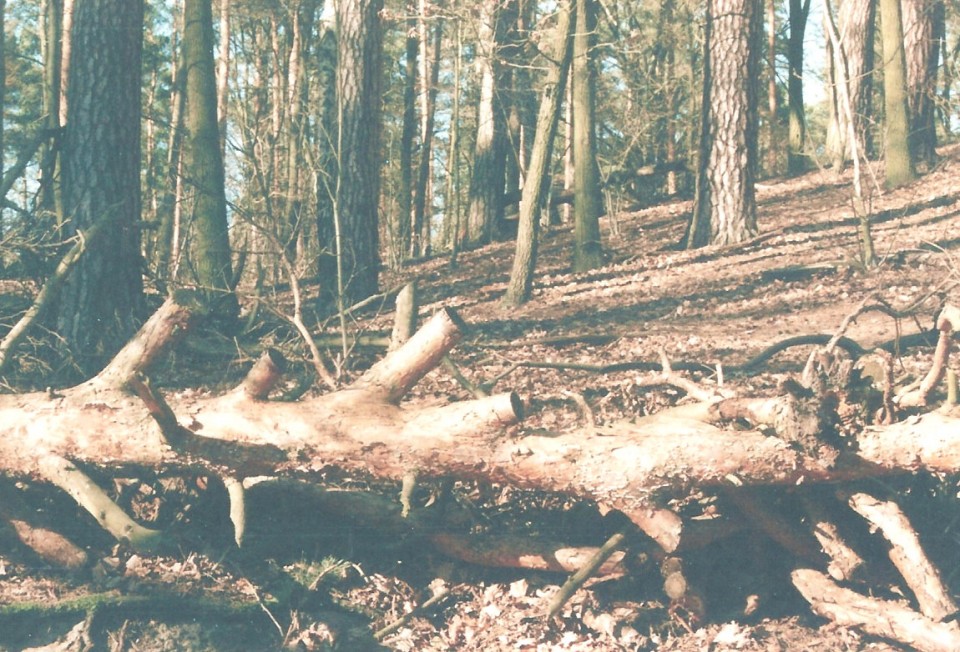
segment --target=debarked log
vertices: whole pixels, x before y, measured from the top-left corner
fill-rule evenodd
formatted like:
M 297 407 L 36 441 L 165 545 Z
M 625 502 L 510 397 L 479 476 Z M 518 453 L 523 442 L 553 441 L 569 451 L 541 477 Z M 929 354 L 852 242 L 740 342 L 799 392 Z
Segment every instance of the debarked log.
M 834 481 L 919 470 L 950 472 L 960 471 L 960 413 L 933 412 L 888 426 L 867 428 L 847 451 L 826 456 L 759 431 L 733 431 L 722 426 L 733 415 L 761 423 L 779 399 L 729 399 L 683 407 L 632 423 L 585 429 L 567 434 L 520 436 L 510 428 L 522 418 L 522 401 L 514 392 L 427 408 L 400 404 L 400 400 L 458 342 L 463 325 L 452 310 L 440 310 L 413 337 L 350 386 L 329 394 L 292 403 L 264 400 L 262 388 L 231 391 L 221 396 L 171 395 L 165 401 L 177 422 L 162 429 L 143 401 L 128 389 L 165 345 L 189 323 L 189 310 L 169 301 L 102 373 L 87 383 L 61 392 L 0 396 L 0 474 L 49 480 L 64 488 L 84 483 L 82 472 L 60 483 L 57 470 L 99 467 L 107 471 L 150 467 L 158 470 L 201 469 L 236 478 L 265 475 L 311 479 L 332 467 L 397 480 L 415 472 L 419 478 L 454 477 L 575 495 L 630 514 L 649 510 L 652 495 L 693 486 L 730 486 Z

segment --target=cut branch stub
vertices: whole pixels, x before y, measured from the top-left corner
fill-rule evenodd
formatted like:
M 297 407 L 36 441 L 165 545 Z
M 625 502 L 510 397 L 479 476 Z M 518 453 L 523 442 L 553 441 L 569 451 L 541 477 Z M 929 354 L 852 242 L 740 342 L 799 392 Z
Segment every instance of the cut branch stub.
M 280 352 L 272 348 L 267 348 L 247 374 L 240 388 L 246 396 L 255 400 L 262 400 L 266 398 L 279 381 L 286 368 L 287 361 Z
M 122 389 L 138 373 L 145 373 L 151 364 L 171 345 L 185 334 L 196 314 L 196 302 L 190 291 L 182 290 L 166 300 L 141 328 L 134 338 L 123 347 L 111 361 L 91 382 L 116 389 Z
M 448 352 L 462 339 L 466 326 L 453 309 L 443 308 L 435 314 L 403 345 L 369 369 L 352 387 L 369 391 L 386 402 L 395 404 L 425 375 L 437 365 L 444 355 Z

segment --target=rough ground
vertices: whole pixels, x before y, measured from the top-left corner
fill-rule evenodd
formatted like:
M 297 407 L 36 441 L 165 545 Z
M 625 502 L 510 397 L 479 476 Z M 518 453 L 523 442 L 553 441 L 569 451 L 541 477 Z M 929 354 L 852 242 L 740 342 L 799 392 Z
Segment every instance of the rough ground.
M 381 640 L 389 650 L 899 650 L 885 643 L 813 618 L 789 585 L 788 572 L 798 563 L 758 532 L 741 532 L 685 559 L 691 577 L 706 597 L 706 615 L 701 621 L 669 605 L 656 567 L 640 567 L 632 577 L 579 591 L 556 622 L 546 623 L 542 613 L 564 577 L 542 573 L 485 569 L 457 562 L 401 541 L 385 541 L 374 531 L 336 515 L 310 512 L 308 497 L 266 489 L 251 501 L 249 548 L 242 554 L 231 549 L 221 490 L 207 478 L 168 479 L 140 478 L 114 487 L 138 517 L 183 531 L 183 550 L 160 557 L 143 558 L 109 544 L 66 499 L 38 487 L 17 487 L 43 517 L 55 523 L 75 522 L 65 533 L 87 547 L 96 564 L 79 575 L 42 567 L 0 531 L 0 650 L 24 649 L 64 641 L 67 631 L 86 622 L 99 650 L 270 650 L 286 644 L 303 649 L 365 649 L 373 645 L 368 632 L 389 624 L 441 588 L 447 596 Z M 859 318 L 846 333 L 865 348 L 929 326 L 944 296 L 960 301 L 960 148 L 950 147 L 941 165 L 912 187 L 871 195 L 873 231 L 882 265 L 869 273 L 860 269 L 848 179 L 827 171 L 760 185 L 759 237 L 735 248 L 677 251 L 691 203 L 677 201 L 603 219 L 607 265 L 588 274 L 570 274 L 570 228 L 558 228 L 543 235 L 534 299 L 519 310 L 500 305 L 510 268 L 513 244 L 503 243 L 460 255 L 456 266 L 437 258 L 386 276 L 389 288 L 417 278 L 425 314 L 441 306 L 455 307 L 473 330 L 451 357 L 469 380 L 521 392 L 530 408 L 522 430 L 560 430 L 635 418 L 684 399 L 675 389 L 643 387 L 646 371 L 603 373 L 603 364 L 668 358 L 723 367 L 725 384 L 745 395 L 772 393 L 783 378 L 800 370 L 811 349 L 790 348 L 747 370 L 739 366 L 791 336 L 833 332 L 870 295 L 918 317 L 897 319 L 875 311 Z M 593 506 L 496 487 L 455 486 L 451 493 L 476 514 L 471 531 L 545 534 L 581 545 L 601 545 L 604 527 Z M 897 494 L 954 591 L 960 590 L 956 478 L 912 478 L 885 488 Z M 411 401 L 440 402 L 469 396 L 445 369 L 438 369 L 418 386 Z M 212 374 L 205 359 L 190 369 L 190 384 L 224 381 L 234 372 L 226 365 Z M 905 351 L 898 371 L 905 375 L 927 367 L 930 350 Z M 704 512 L 723 513 L 723 496 L 698 495 L 677 498 Z M 330 478 L 332 485 L 394 494 L 398 487 L 370 486 L 360 478 Z M 387 332 L 393 315 L 382 311 L 353 325 L 366 330 Z M 275 329 L 266 335 L 302 356 L 295 340 Z M 441 491 L 426 485 L 417 497 L 424 510 Z M 350 361 L 360 369 L 374 354 L 359 350 Z M 191 353 L 180 353 L 170 370 L 190 365 Z M 771 492 L 770 499 L 790 506 L 789 492 Z M 692 376 L 705 385 L 718 382 L 716 373 Z M 41 611 L 53 603 L 63 606 L 59 618 Z M 92 594 L 101 603 L 95 611 L 85 609 Z M 549 369 L 521 366 L 531 362 L 556 364 Z

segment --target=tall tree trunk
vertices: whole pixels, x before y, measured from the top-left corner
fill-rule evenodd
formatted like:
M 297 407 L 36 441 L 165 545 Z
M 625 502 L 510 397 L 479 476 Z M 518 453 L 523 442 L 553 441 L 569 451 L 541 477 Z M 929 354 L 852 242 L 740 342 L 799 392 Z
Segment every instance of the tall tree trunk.
M 911 153 L 915 164 L 925 169 L 931 169 L 936 163 L 936 128 L 935 107 L 940 48 L 944 33 L 945 7 L 942 0 L 902 0 L 903 24 L 910 125 L 910 141 Z
M 140 198 L 141 58 L 143 27 L 143 3 L 138 0 L 79 0 L 73 22 L 67 118 L 62 149 L 62 189 L 68 233 L 83 232 L 102 219 L 110 219 L 109 232 L 90 246 L 65 284 L 56 316 L 56 328 L 70 347 L 79 367 L 88 374 L 99 370 L 135 331 L 144 308 L 140 251 Z
M 847 143 L 848 127 L 844 122 L 838 106 L 839 100 L 836 90 L 837 68 L 843 60 L 846 66 L 847 89 L 853 109 L 854 130 L 858 138 L 857 149 L 865 158 L 873 157 L 875 149 L 871 132 L 873 84 L 876 0 L 840 0 L 837 25 L 843 52 L 838 52 L 829 41 L 827 46 L 828 86 L 831 90 L 830 99 L 830 120 L 828 124 L 826 149 L 828 158 L 837 170 L 842 170 L 851 149 Z
M 288 258 L 292 261 L 300 260 L 304 249 L 303 194 L 301 171 L 307 166 L 303 152 L 306 127 L 303 113 L 309 100 L 309 91 L 306 59 L 310 50 L 310 37 L 315 20 L 316 0 L 304 0 L 297 5 L 293 18 L 292 37 L 288 67 L 287 97 L 288 115 L 285 201 L 285 217 L 288 233 L 286 244 Z
M 466 227 L 461 208 L 460 143 L 460 117 L 463 46 L 463 29 L 462 20 L 457 17 L 454 53 L 454 66 L 452 84 L 452 110 L 447 161 L 447 183 L 444 200 L 444 230 L 447 235 L 451 252 L 450 265 L 455 266 L 458 253 L 466 237 Z
M 504 87 L 503 66 L 499 59 L 499 50 L 504 41 L 506 29 L 514 0 L 506 0 L 503 4 L 497 0 L 485 0 L 481 3 L 477 63 L 480 73 L 480 97 L 477 115 L 477 132 L 472 173 L 468 197 L 466 241 L 462 244 L 473 246 L 491 241 L 496 227 L 502 219 L 504 211 L 505 165 L 507 147 L 506 124 L 501 93 Z
M 0 0 L 0 162 L 5 160 L 4 122 L 6 94 L 5 92 L 6 84 L 6 53 L 5 30 L 1 27 L 5 25 L 6 11 L 6 0 Z M 2 241 L 4 232 L 4 216 L 3 205 L 0 203 L 0 241 Z M 4 265 L 2 256 L 0 256 L 0 272 L 2 272 Z M 1 164 L 0 167 L 6 167 Z
M 316 172 L 317 229 L 319 290 L 317 298 L 317 309 L 320 314 L 329 314 L 335 310 L 338 304 L 337 232 L 334 207 L 338 177 L 335 151 L 337 144 L 337 94 L 336 90 L 337 46 L 336 32 L 332 25 L 323 22 L 319 27 L 316 83 L 318 98 L 314 104 L 316 112 L 315 120 L 318 131 L 316 142 L 317 153 Z
M 543 209 L 551 182 L 550 165 L 563 99 L 566 94 L 566 84 L 573 51 L 573 29 L 575 22 L 571 15 L 576 0 L 571 0 L 570 4 L 561 4 L 558 11 L 558 20 L 549 54 L 547 77 L 544 83 L 535 136 L 520 204 L 520 212 L 515 255 L 510 279 L 504 301 L 506 305 L 517 306 L 530 299 L 538 245 L 539 216 Z
M 338 294 L 347 306 L 377 294 L 380 262 L 378 223 L 380 176 L 380 90 L 382 45 L 380 23 L 381 0 L 335 0 L 338 50 L 337 83 L 338 110 L 337 153 L 338 173 L 334 206 L 338 263 Z
M 758 98 L 757 83 L 759 60 L 757 44 L 762 30 L 762 0 L 709 0 L 706 28 L 701 138 L 696 195 L 693 216 L 685 237 L 685 245 L 691 249 L 711 244 L 722 245 L 741 242 L 756 234 L 755 173 L 757 162 Z
M 573 51 L 571 67 L 573 130 L 572 154 L 574 163 L 574 237 L 573 270 L 579 272 L 602 266 L 603 256 L 599 219 L 603 211 L 599 169 L 596 157 L 595 88 L 595 68 L 593 64 L 592 46 L 595 41 L 595 4 L 593 0 L 577 0 L 575 15 L 576 28 L 573 39 Z
M 170 51 L 172 75 L 171 82 L 170 115 L 170 127 L 167 143 L 166 174 L 165 192 L 161 202 L 159 225 L 153 262 L 159 279 L 162 284 L 176 277 L 175 262 L 179 256 L 179 246 L 178 229 L 182 207 L 182 181 L 180 165 L 183 138 L 184 90 L 186 73 L 183 68 L 180 53 L 183 14 L 181 2 L 176 2 L 172 12 L 173 20 L 171 39 L 172 46 Z
M 789 14 L 790 32 L 788 42 L 788 153 L 787 168 L 790 175 L 802 174 L 810 165 L 810 160 L 805 151 L 807 137 L 803 87 L 804 47 L 804 36 L 810 8 L 810 0 L 789 0 Z
M 61 126 L 60 117 L 60 107 L 61 91 L 60 83 L 62 51 L 62 33 L 63 28 L 61 0 L 44 0 L 41 5 L 43 30 L 42 35 L 43 81 L 42 99 L 44 120 L 42 125 L 53 133 Z M 52 136 L 40 150 L 40 196 L 39 205 L 42 212 L 56 216 L 57 221 L 63 219 L 62 206 L 59 183 L 59 138 Z
M 60 72 L 59 76 L 60 90 L 59 113 L 59 126 L 65 125 L 67 120 L 68 102 L 67 94 L 70 72 L 70 66 L 73 37 L 73 26 L 76 0 L 62 0 L 61 11 L 61 39 Z
M 227 326 L 238 314 L 238 303 L 232 287 L 233 278 L 226 205 L 224 169 L 217 118 L 217 92 L 213 52 L 212 0 L 184 0 L 184 24 L 183 53 L 186 76 L 186 109 L 185 124 L 187 132 L 184 155 L 184 166 L 188 195 L 185 199 L 192 222 L 192 239 L 191 257 L 198 284 L 204 289 L 209 306 Z
M 230 71 L 230 0 L 220 0 L 219 11 L 219 23 L 220 37 L 217 64 L 217 119 L 221 151 L 225 151 L 228 114 L 228 95 Z
M 413 253 L 411 249 L 414 230 L 412 223 L 413 189 L 413 153 L 418 124 L 416 112 L 417 104 L 417 92 L 418 58 L 420 54 L 420 45 L 418 31 L 417 7 L 409 2 L 406 8 L 409 17 L 406 22 L 407 33 L 405 43 L 403 109 L 399 156 L 400 174 L 400 187 L 398 193 L 398 211 L 396 223 L 390 231 L 398 235 L 393 243 L 393 256 L 397 264 Z
M 880 0 L 884 73 L 885 138 L 884 149 L 886 168 L 885 185 L 888 189 L 898 187 L 911 182 L 917 177 L 909 147 L 909 128 L 906 71 L 900 0 Z
M 777 136 L 778 128 L 778 95 L 776 73 L 776 8 L 777 4 L 776 0 L 767 0 L 768 4 L 767 11 L 767 22 L 768 26 L 767 41 L 767 59 L 768 77 L 767 102 L 767 123 L 766 174 L 772 176 L 777 173 L 778 165 L 778 153 L 779 149 Z
M 426 0 L 420 0 L 419 23 L 419 39 L 421 44 L 420 65 L 421 90 L 420 95 L 420 152 L 414 196 L 413 217 L 413 237 L 412 252 L 414 256 L 429 255 L 431 248 L 431 231 L 430 214 L 432 210 L 431 186 L 432 154 L 432 144 L 434 132 L 436 95 L 439 78 L 443 29 L 442 18 L 437 17 L 433 30 L 432 44 L 428 43 L 428 34 L 427 13 L 429 8 Z

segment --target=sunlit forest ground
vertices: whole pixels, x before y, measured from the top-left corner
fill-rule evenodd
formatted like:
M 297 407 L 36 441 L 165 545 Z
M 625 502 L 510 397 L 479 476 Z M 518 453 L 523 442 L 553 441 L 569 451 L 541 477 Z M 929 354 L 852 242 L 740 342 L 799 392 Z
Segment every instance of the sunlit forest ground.
M 376 529 L 312 510 L 309 493 L 263 491 L 251 497 L 248 545 L 241 552 L 232 549 L 222 490 L 204 478 L 140 479 L 114 487 L 135 514 L 183 533 L 180 554 L 145 558 L 111 545 L 65 497 L 38 492 L 50 520 L 77 519 L 74 534 L 100 561 L 88 572 L 73 576 L 39 565 L 5 535 L 0 550 L 0 604 L 24 606 L 17 618 L 5 611 L 0 626 L 0 649 L 22 649 L 65 640 L 88 596 L 106 597 L 99 627 L 107 650 L 210 650 L 327 649 L 377 649 L 369 635 L 429 598 L 431 585 L 449 590 L 446 598 L 380 639 L 387 650 L 894 650 L 901 649 L 816 619 L 791 587 L 788 574 L 797 562 L 759 531 L 739 531 L 684 560 L 706 603 L 702 617 L 672 609 L 655 567 L 639 567 L 634 575 L 582 589 L 551 624 L 542 615 L 564 577 L 542 572 L 494 570 L 457 562 L 403 539 L 385 540 Z M 909 187 L 884 193 L 869 179 L 871 222 L 881 266 L 865 271 L 859 262 L 849 177 L 825 169 L 792 180 L 770 179 L 758 186 L 760 235 L 735 247 L 678 250 L 691 202 L 678 200 L 603 217 L 607 265 L 586 274 L 570 273 L 571 229 L 560 226 L 543 233 L 533 301 L 518 309 L 501 305 L 512 259 L 512 242 L 460 254 L 455 265 L 443 256 L 385 274 L 386 288 L 417 279 L 424 316 L 441 307 L 454 307 L 472 329 L 451 360 L 472 383 L 520 392 L 530 408 L 519 432 L 558 431 L 634 419 L 685 399 L 675 387 L 647 387 L 645 370 L 609 372 L 606 364 L 667 359 L 724 368 L 724 386 L 747 395 L 774 394 L 784 379 L 800 371 L 811 348 L 795 347 L 764 356 L 789 337 L 834 332 L 868 297 L 917 316 L 899 319 L 876 311 L 859 317 L 845 333 L 865 348 L 931 327 L 934 313 L 945 299 L 960 300 L 960 147 L 948 147 L 938 168 Z M 595 506 L 499 487 L 458 484 L 450 492 L 475 515 L 467 531 L 549 534 L 574 544 L 599 546 L 605 537 Z M 954 532 L 960 519 L 957 478 L 905 478 L 887 487 L 896 492 L 954 593 L 960 592 L 960 554 Z M 226 358 L 217 365 L 187 346 L 171 360 L 164 383 L 202 387 L 224 382 L 231 372 Z M 415 389 L 409 401 L 427 404 L 467 398 L 467 391 L 446 369 L 439 368 Z M 932 348 L 906 349 L 898 360 L 898 374 L 915 374 L 928 367 Z M 361 316 L 353 328 L 388 333 L 394 315 L 386 307 Z M 713 512 L 726 510 L 723 497 L 697 492 L 678 501 Z M 337 477 L 330 484 L 394 495 L 399 487 L 369 485 L 363 478 Z M 296 340 L 264 325 L 258 336 L 297 350 Z M 442 492 L 437 484 L 419 485 L 416 500 L 425 507 Z M 56 601 L 65 605 L 57 620 L 35 607 Z M 717 372 L 689 375 L 704 386 L 718 383 Z M 789 490 L 771 489 L 769 499 L 789 506 Z M 357 350 L 356 371 L 378 354 Z

